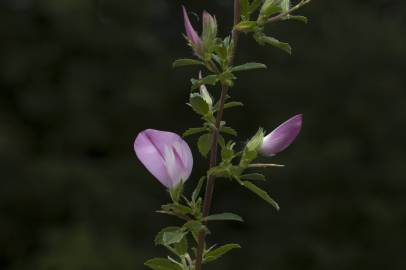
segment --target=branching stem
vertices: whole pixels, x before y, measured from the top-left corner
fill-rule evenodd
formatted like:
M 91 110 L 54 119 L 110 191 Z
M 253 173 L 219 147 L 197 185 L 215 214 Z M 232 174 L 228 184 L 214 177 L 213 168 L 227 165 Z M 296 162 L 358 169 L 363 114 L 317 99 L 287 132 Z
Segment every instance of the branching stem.
M 209 169 L 214 168 L 217 164 L 217 156 L 218 144 L 219 130 L 223 115 L 224 108 L 224 104 L 227 96 L 228 90 L 228 86 L 222 85 L 220 100 L 220 106 L 216 118 L 215 130 L 213 134 L 210 156 Z M 207 181 L 205 194 L 204 198 L 203 209 L 203 217 L 207 217 L 210 212 L 212 199 L 214 190 L 215 177 L 210 175 Z M 202 270 L 202 265 L 203 253 L 206 234 L 204 230 L 201 230 L 198 237 L 197 256 L 196 254 L 195 270 Z M 233 50 L 231 54 L 230 61 L 230 65 L 232 65 L 234 61 L 237 46 L 239 37 L 239 32 L 233 28 L 232 34 L 233 46 Z M 240 21 L 240 0 L 234 0 L 234 25 L 237 25 Z

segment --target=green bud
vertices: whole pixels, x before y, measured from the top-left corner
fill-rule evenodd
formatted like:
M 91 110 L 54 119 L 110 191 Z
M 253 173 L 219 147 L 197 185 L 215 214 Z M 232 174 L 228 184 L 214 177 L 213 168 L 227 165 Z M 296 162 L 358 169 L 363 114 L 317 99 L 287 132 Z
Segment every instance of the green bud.
M 210 15 L 208 12 L 204 11 L 203 14 L 203 28 L 202 35 L 203 45 L 208 52 L 212 51 L 213 48 L 215 44 L 215 42 L 217 35 L 217 22 L 215 17 Z

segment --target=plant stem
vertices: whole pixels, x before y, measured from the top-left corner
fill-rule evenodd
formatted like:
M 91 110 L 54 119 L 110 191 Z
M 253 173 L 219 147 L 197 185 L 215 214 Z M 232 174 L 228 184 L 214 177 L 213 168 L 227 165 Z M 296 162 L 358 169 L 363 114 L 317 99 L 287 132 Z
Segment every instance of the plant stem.
M 224 109 L 224 105 L 225 101 L 228 91 L 228 86 L 222 85 L 220 100 L 220 106 L 216 117 L 215 130 L 213 134 L 213 138 L 211 148 L 210 155 L 209 170 L 217 165 L 217 159 L 218 141 L 220 124 L 222 120 Z M 215 178 L 214 176 L 210 176 L 207 181 L 205 194 L 204 198 L 203 209 L 203 218 L 208 216 L 210 212 L 212 199 L 214 190 Z M 196 260 L 195 266 L 195 270 L 202 270 L 202 263 L 205 240 L 206 234 L 204 230 L 201 230 L 198 236 L 198 242 Z M 239 32 L 233 28 L 232 35 L 233 45 L 233 49 L 230 58 L 230 66 L 233 65 L 234 59 L 239 37 Z M 234 0 L 234 22 L 233 26 L 240 22 L 240 0 Z

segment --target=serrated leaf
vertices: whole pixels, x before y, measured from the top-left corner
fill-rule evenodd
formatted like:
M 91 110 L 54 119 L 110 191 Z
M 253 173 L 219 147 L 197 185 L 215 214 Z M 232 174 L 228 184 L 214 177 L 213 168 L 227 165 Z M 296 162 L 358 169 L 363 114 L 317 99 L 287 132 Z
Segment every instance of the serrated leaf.
M 145 262 L 144 265 L 154 270 L 182 270 L 182 268 L 178 265 L 172 262 L 168 259 L 164 258 L 153 258 L 155 259 L 151 259 Z
M 241 248 L 241 246 L 237 244 L 227 244 L 220 247 L 213 249 L 206 253 L 204 257 L 204 261 L 205 263 L 213 261 L 219 258 L 224 255 L 230 251 L 234 249 Z
M 267 67 L 267 66 L 261 63 L 258 63 L 252 62 L 250 63 L 246 63 L 242 65 L 236 66 L 232 68 L 231 67 L 231 72 L 237 72 L 250 70 L 257 69 L 266 69 Z
M 210 221 L 222 221 L 226 220 L 235 221 L 243 222 L 243 219 L 239 216 L 233 213 L 227 213 L 228 212 L 224 213 L 218 214 L 213 214 L 206 217 L 205 220 Z
M 205 64 L 201 61 L 193 59 L 178 59 L 173 62 L 173 68 L 188 66 L 193 65 L 203 65 Z
M 284 51 L 290 54 L 292 54 L 292 50 L 291 46 L 287 43 L 283 42 L 280 41 L 275 38 L 267 36 L 263 36 L 265 37 L 262 37 L 262 41 L 267 44 L 271 45 Z
M 237 136 L 237 131 L 230 127 L 224 126 L 220 128 L 220 132 L 228 134 L 233 136 Z
M 269 196 L 267 192 L 257 186 L 251 182 L 247 181 L 243 181 L 243 186 L 244 186 L 248 189 L 256 194 L 261 198 L 270 204 L 277 210 L 279 210 L 280 209 L 278 204 L 277 204 L 275 200 L 274 200 Z
M 198 127 L 200 128 L 190 128 L 185 131 L 182 136 L 185 137 L 196 134 L 207 131 L 207 128 L 203 127 Z
M 246 180 L 253 180 L 266 181 L 266 179 L 264 175 L 257 173 L 253 173 L 249 174 L 245 174 L 240 176 L 241 179 Z
M 196 93 L 192 93 L 189 100 L 189 103 L 193 110 L 197 113 L 201 115 L 206 115 L 209 111 L 209 104 L 205 101 L 201 95 Z
M 201 136 L 200 137 L 198 141 L 198 146 L 199 152 L 200 152 L 202 156 L 206 157 L 210 150 L 212 142 L 212 135 L 210 134 L 205 134 Z

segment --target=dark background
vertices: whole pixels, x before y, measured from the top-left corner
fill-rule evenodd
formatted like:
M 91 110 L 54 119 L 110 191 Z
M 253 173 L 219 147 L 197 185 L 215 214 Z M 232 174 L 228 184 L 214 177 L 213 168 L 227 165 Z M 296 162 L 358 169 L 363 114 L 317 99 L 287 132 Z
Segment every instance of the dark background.
M 181 133 L 188 127 L 199 126 L 199 120 L 185 104 L 189 90 L 189 78 L 197 74 L 197 69 L 172 70 L 173 59 L 192 56 L 182 37 L 181 3 L 198 13 L 205 9 L 217 15 L 223 36 L 227 33 L 232 21 L 232 1 L 116 0 L 1 0 L 0 8 L 0 269 L 15 270 L 57 269 L 65 270 L 144 269 L 143 262 L 153 256 L 166 254 L 162 247 L 154 247 L 152 240 L 157 230 L 178 221 L 152 212 L 169 199 L 165 190 L 142 166 L 133 153 L 132 144 L 137 133 L 146 128 L 153 128 Z M 223 223 L 213 224 L 209 243 L 239 242 L 243 248 L 210 265 L 210 269 L 287 269 L 291 270 L 406 269 L 406 127 L 406 15 L 406 2 L 399 0 L 330 1 L 318 0 L 299 12 L 311 18 L 308 25 L 295 22 L 276 23 L 268 28 L 269 33 L 292 44 L 295 53 L 291 57 L 276 49 L 259 46 L 248 37 L 242 36 L 236 63 L 258 61 L 269 65 L 269 70 L 241 74 L 231 95 L 246 104 L 243 110 L 228 110 L 225 115 L 229 124 L 240 131 L 239 146 L 261 126 L 269 130 L 296 113 L 304 112 L 304 128 L 292 147 L 270 161 L 287 164 L 287 168 L 267 171 L 269 182 L 263 186 L 280 202 L 281 211 L 277 212 L 248 192 L 225 180 L 218 180 L 214 201 L 214 212 L 229 211 L 240 213 L 246 220 L 245 224 Z M 195 153 L 195 172 L 187 184 L 191 187 L 204 171 L 208 162 Z M 187 140 L 194 145 L 196 137 Z

